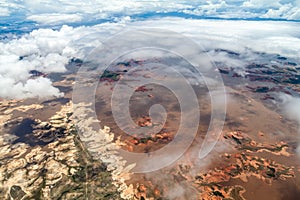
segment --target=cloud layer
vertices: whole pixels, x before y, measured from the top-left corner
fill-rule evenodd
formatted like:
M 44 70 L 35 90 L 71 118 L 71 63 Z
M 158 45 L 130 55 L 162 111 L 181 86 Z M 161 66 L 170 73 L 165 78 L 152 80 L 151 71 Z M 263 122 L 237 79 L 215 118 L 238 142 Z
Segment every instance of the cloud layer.
M 42 24 L 59 24 L 77 22 L 84 22 L 102 19 L 111 19 L 128 16 L 132 17 L 136 15 L 140 16 L 158 13 L 166 14 L 171 13 L 186 14 L 192 16 L 210 17 L 231 18 L 267 18 L 291 20 L 300 20 L 300 0 L 289 1 L 287 0 L 248 0 L 244 1 L 224 0 L 212 0 L 206 1 L 186 0 L 176 1 L 166 0 L 162 1 L 156 0 L 147 1 L 141 0 L 129 0 L 125 1 L 121 0 L 105 1 L 100 0 L 82 1 L 60 0 L 61 1 L 41 0 L 32 1 L 30 0 L 17 1 L 19 0 L 7 0 L 0 3 L 0 16 L 8 16 L 13 19 L 16 14 L 23 16 L 24 20 L 32 20 Z
M 60 30 L 42 29 L 35 30 L 17 39 L 13 39 L 8 41 L 0 41 L 0 85 L 1 83 L 0 97 L 5 98 L 20 98 L 33 97 L 60 96 L 61 94 L 58 90 L 51 85 L 51 81 L 46 77 L 41 77 L 37 79 L 31 79 L 30 70 L 37 70 L 45 73 L 60 72 L 65 72 L 65 67 L 73 57 L 83 59 L 94 48 L 102 44 L 103 41 L 115 34 L 125 30 L 144 27 L 150 27 L 170 30 L 178 32 L 192 39 L 204 48 L 209 54 L 215 62 L 220 62 L 229 67 L 241 69 L 248 63 L 261 59 L 268 59 L 267 55 L 261 56 L 258 52 L 272 54 L 278 54 L 295 59 L 299 64 L 300 56 L 299 48 L 300 44 L 300 30 L 297 22 L 248 21 L 204 20 L 199 20 L 176 18 L 163 18 L 143 21 L 132 22 L 125 20 L 115 23 L 104 23 L 93 26 L 82 26 L 75 28 L 68 26 L 63 26 Z M 240 53 L 238 57 L 231 56 L 226 53 L 214 51 L 217 49 L 225 49 Z M 134 38 L 128 38 L 133 40 L 134 43 Z
M 289 118 L 292 120 L 296 121 L 298 125 L 298 131 L 300 134 L 300 99 L 299 97 L 295 97 L 285 94 L 279 94 L 279 98 L 280 98 L 282 102 L 281 106 L 283 111 L 287 116 Z M 298 136 L 298 145 L 295 150 L 298 156 L 300 157 L 300 151 L 299 134 Z
M 1 88 L 0 93 L 0 97 L 5 98 L 16 98 L 37 97 L 60 96 L 61 94 L 58 89 L 53 87 L 51 82 L 48 78 L 42 77 L 34 79 L 31 78 L 30 70 L 37 70 L 45 73 L 52 72 L 65 72 L 65 66 L 68 62 L 68 58 L 72 50 L 67 45 L 71 38 L 68 38 L 68 31 L 73 28 L 64 27 L 59 31 L 55 31 L 48 29 L 42 29 L 34 31 L 27 35 L 25 35 L 19 39 L 12 40 L 6 43 L 0 42 L 0 82 Z
M 26 34 L 19 38 L 6 41 L 0 41 L 0 98 L 21 98 L 38 97 L 42 98 L 57 97 L 62 95 L 58 89 L 52 86 L 52 81 L 46 77 L 32 77 L 31 70 L 36 70 L 45 73 L 62 73 L 66 71 L 66 66 L 69 62 L 74 57 L 83 59 L 89 50 L 101 44 L 101 40 L 108 36 L 119 24 L 104 24 L 100 26 L 71 28 L 70 26 L 63 26 L 60 30 L 44 29 L 35 30 L 28 34 Z

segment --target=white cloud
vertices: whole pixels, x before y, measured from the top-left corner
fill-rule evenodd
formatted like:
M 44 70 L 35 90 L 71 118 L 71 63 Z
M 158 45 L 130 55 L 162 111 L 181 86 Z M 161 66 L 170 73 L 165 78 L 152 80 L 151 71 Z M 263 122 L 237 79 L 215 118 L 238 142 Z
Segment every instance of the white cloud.
M 0 7 L 0 16 L 9 16 L 10 14 L 9 8 L 4 7 Z
M 298 97 L 291 96 L 286 94 L 280 94 L 279 97 L 282 101 L 282 107 L 283 111 L 287 116 L 289 118 L 292 120 L 295 120 L 298 124 L 299 134 L 300 132 L 300 98 Z M 295 150 L 298 155 L 299 157 L 300 155 L 300 148 L 299 137 L 298 139 L 298 145 Z
M 65 71 L 65 65 L 68 63 L 69 57 L 64 55 L 64 50 L 71 38 L 68 38 L 67 32 L 74 30 L 68 27 L 64 27 L 59 31 L 47 30 L 43 29 L 37 30 L 27 35 L 25 35 L 19 39 L 12 40 L 6 43 L 0 42 L 0 74 L 1 78 L 0 83 L 1 86 L 0 97 L 7 98 L 16 98 L 39 97 L 43 98 L 53 96 L 60 96 L 61 94 L 58 89 L 53 87 L 51 82 L 49 79 L 45 78 L 30 79 L 30 70 L 37 70 L 45 72 L 61 72 Z
M 280 97 L 282 101 L 283 110 L 288 116 L 290 118 L 293 120 L 297 121 L 297 122 L 299 125 L 299 132 L 300 130 L 300 98 L 295 97 L 285 94 L 281 94 Z
M 243 3 L 243 6 L 253 8 L 278 8 L 282 5 L 279 2 L 279 0 L 248 0 Z
M 118 30 L 118 29 L 124 25 L 118 24 L 112 24 L 108 23 L 97 26 L 72 28 L 68 26 L 63 26 L 60 30 L 44 29 L 35 30 L 28 34 L 23 35 L 21 38 L 8 41 L 0 41 L 0 85 L 1 89 L 0 94 L 0 98 L 21 98 L 38 97 L 43 98 L 62 95 L 57 88 L 53 87 L 50 79 L 41 77 L 36 79 L 31 79 L 30 70 L 37 70 L 46 73 L 59 72 L 65 72 L 66 70 L 65 66 L 68 64 L 69 60 L 74 57 L 82 59 L 92 49 L 101 44 L 101 41 Z
M 210 50 L 217 48 L 228 49 L 238 52 L 244 51 L 248 48 L 260 52 L 281 54 L 284 56 L 300 59 L 300 54 L 299 50 L 300 42 L 300 31 L 298 23 L 269 21 L 237 21 L 215 20 L 193 20 L 177 18 L 178 19 L 170 18 L 167 18 L 159 20 L 150 20 L 142 22 L 136 22 L 132 24 L 137 27 L 141 26 L 150 27 L 163 28 L 181 33 L 189 37 L 190 37 L 204 47 L 205 49 Z
M 16 83 L 15 80 L 12 79 L 8 77 L 2 77 L 0 74 L 0 81 L 1 87 L 0 96 L 4 98 L 15 98 L 19 99 L 23 98 L 36 97 L 42 98 L 57 97 L 64 95 L 63 94 L 59 92 L 59 90 L 51 85 L 52 83 L 49 79 L 41 77 L 40 77 L 36 79 L 30 79 L 23 83 L 21 82 Z
M 268 10 L 263 16 L 263 17 L 268 18 L 278 18 L 278 16 L 282 16 L 286 15 L 286 12 L 287 14 L 289 10 L 291 10 L 292 5 L 290 4 L 286 4 L 288 5 L 284 5 L 280 7 L 277 9 L 273 9 L 273 8 Z
M 1 88 L 0 93 L 0 97 L 5 98 L 14 98 L 21 99 L 19 98 L 38 97 L 44 98 L 47 97 L 56 96 L 60 96 L 61 94 L 58 89 L 53 87 L 51 82 L 49 79 L 40 77 L 36 79 L 30 79 L 29 71 L 38 67 L 35 65 L 40 62 L 37 61 L 19 60 L 19 56 L 11 54 L 12 55 L 0 55 L 0 82 Z
M 270 18 L 277 19 L 300 20 L 299 12 L 300 2 L 299 0 L 294 1 L 270 0 L 254 0 L 242 1 L 218 0 L 216 1 L 210 1 L 206 4 L 195 5 L 194 3 L 193 9 L 184 10 L 185 13 L 198 15 L 201 16 L 215 17 L 228 18 L 245 18 L 243 19 L 252 18 Z
M 23 7 L 18 4 L 19 3 L 15 3 L 15 1 L 6 0 L 0 1 L 0 16 L 9 16 L 12 14 L 12 10 L 13 11 L 21 7 Z
M 53 25 L 58 24 L 62 24 L 65 22 L 70 23 L 74 22 L 78 22 L 82 20 L 82 18 L 80 15 L 76 14 L 67 14 L 51 13 L 49 14 L 45 13 L 47 14 L 32 15 L 26 18 L 29 20 L 35 21 L 41 24 Z

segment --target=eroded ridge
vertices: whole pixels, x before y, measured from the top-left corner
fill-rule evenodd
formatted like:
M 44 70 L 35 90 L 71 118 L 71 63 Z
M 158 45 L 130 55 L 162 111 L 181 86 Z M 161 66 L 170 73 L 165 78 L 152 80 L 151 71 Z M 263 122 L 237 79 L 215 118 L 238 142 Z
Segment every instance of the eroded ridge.
M 103 129 L 95 130 L 95 123 L 100 123 L 91 116 L 94 111 L 90 109 L 90 105 L 82 103 L 78 104 L 74 104 L 74 112 L 73 119 L 79 132 L 81 141 L 82 141 L 89 152 L 95 160 L 99 160 L 107 165 L 107 170 L 111 172 L 113 181 L 113 184 L 117 187 L 122 199 L 133 199 L 134 195 L 133 185 L 127 185 L 126 182 L 130 177 L 131 174 L 130 171 L 135 165 L 130 165 L 126 166 L 126 161 L 122 157 L 118 155 L 118 149 L 120 149 L 122 144 L 119 140 L 114 141 L 114 134 L 110 132 L 110 128 L 105 125 Z
M 42 121 L 34 116 L 29 116 L 26 112 L 31 109 L 48 109 L 43 105 L 35 106 L 35 104 L 29 107 L 19 106 L 18 101 L 3 101 L 0 106 L 2 116 L 5 121 L 1 122 L 0 147 L 0 199 L 74 199 L 102 199 L 106 198 L 121 199 L 118 189 L 113 183 L 112 176 L 103 162 L 93 160 L 85 149 L 71 120 L 72 112 L 72 104 L 68 103 L 62 106 L 60 110 L 46 121 Z M 19 135 L 19 131 L 29 129 L 24 135 Z M 14 129 L 15 135 L 11 134 Z M 21 140 L 20 137 L 26 138 Z

